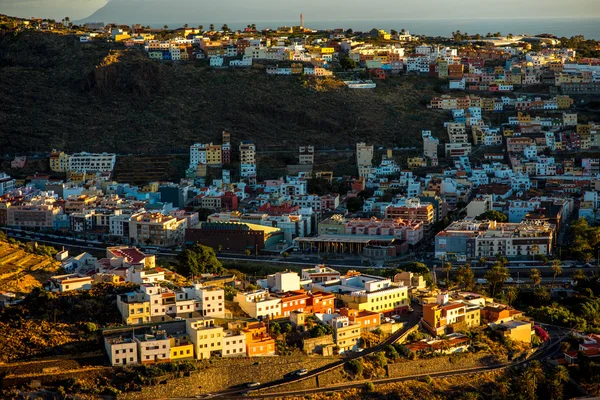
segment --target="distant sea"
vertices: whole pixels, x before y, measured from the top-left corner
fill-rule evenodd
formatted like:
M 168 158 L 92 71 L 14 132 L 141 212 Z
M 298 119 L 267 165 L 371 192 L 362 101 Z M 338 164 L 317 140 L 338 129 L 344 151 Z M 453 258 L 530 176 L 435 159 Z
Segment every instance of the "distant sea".
M 545 33 L 549 33 L 559 37 L 569 37 L 583 34 L 585 38 L 600 40 L 600 18 L 596 17 L 588 18 L 481 18 L 459 19 L 409 19 L 387 20 L 315 20 L 305 19 L 306 28 L 319 29 L 350 28 L 356 31 L 365 31 L 375 28 L 388 31 L 392 29 L 399 31 L 403 29 L 407 30 L 412 34 L 449 37 L 453 31 L 459 30 L 464 33 L 475 34 L 482 34 L 499 32 L 504 35 L 511 33 L 515 35 L 522 34 L 535 35 Z M 218 30 L 226 22 L 231 29 L 243 29 L 249 24 L 255 23 L 259 29 L 299 25 L 299 20 L 275 20 L 271 21 L 243 21 L 233 22 L 229 21 L 221 22 L 215 21 L 201 22 L 206 30 L 211 22 Z M 168 24 L 170 28 L 180 27 L 182 23 L 173 22 Z M 165 23 L 149 24 L 153 27 L 162 27 Z

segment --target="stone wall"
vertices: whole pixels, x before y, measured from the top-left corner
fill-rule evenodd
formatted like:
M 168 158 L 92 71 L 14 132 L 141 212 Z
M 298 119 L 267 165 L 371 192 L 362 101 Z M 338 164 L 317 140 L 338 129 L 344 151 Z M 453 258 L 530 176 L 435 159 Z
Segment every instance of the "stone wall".
M 487 353 L 480 353 L 476 354 L 470 353 L 461 353 L 452 356 L 448 355 L 441 356 L 429 359 L 424 359 L 412 361 L 404 361 L 388 364 L 388 371 L 389 377 L 397 377 L 423 374 L 469 368 L 484 365 L 492 365 L 496 363 L 494 357 Z
M 166 379 L 166 384 L 143 388 L 142 392 L 124 393 L 118 398 L 129 399 L 151 399 L 173 397 L 189 396 L 218 391 L 234 386 L 256 381 L 264 383 L 281 378 L 285 375 L 301 368 L 313 369 L 318 368 L 338 360 L 338 357 L 311 357 L 294 355 L 296 356 L 286 356 L 227 359 L 214 359 L 210 367 L 204 370 L 192 373 L 190 377 Z M 165 377 L 158 380 L 164 381 Z

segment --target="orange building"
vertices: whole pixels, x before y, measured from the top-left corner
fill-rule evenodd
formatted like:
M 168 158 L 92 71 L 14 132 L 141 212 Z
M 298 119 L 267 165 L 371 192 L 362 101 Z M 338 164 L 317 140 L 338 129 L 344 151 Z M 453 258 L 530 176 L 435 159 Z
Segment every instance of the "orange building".
M 275 355 L 275 341 L 268 333 L 267 325 L 263 322 L 258 322 L 256 323 L 248 324 L 243 331 L 246 338 L 246 349 L 248 357 Z
M 333 313 L 335 309 L 335 294 L 317 291 L 313 293 L 308 293 L 307 305 L 306 312 L 311 313 Z
M 281 300 L 281 315 L 284 317 L 289 317 L 292 311 L 298 311 L 303 312 L 306 310 L 309 297 L 304 291 L 290 291 L 279 295 L 273 294 L 274 297 L 279 297 Z
M 378 327 L 381 323 L 381 314 L 379 313 L 366 310 L 362 310 L 350 309 L 345 307 L 340 309 L 340 315 L 348 317 L 350 322 L 359 324 L 363 328 L 373 328 Z

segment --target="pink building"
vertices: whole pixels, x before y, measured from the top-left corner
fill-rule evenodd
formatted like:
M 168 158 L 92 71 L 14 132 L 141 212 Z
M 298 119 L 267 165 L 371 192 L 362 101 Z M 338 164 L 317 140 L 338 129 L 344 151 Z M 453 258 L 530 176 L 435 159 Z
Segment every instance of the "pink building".
M 350 235 L 363 235 L 386 236 L 393 236 L 404 240 L 411 245 L 415 245 L 423 239 L 424 229 L 423 222 L 414 220 L 392 219 L 386 219 L 380 220 L 374 217 L 370 219 L 353 219 L 348 221 L 345 225 L 345 234 Z

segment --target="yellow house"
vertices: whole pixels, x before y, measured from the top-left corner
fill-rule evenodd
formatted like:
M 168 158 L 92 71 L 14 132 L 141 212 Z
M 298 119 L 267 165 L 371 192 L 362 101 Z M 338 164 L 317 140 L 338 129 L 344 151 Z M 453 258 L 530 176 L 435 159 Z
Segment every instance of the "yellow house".
M 514 131 L 515 130 L 511 129 L 504 128 L 503 131 L 503 136 L 506 137 L 510 137 L 514 136 Z
M 391 38 L 391 34 L 383 30 L 378 30 L 378 37 L 385 40 L 390 40 Z
M 114 40 L 117 42 L 122 41 L 131 37 L 129 34 L 123 33 L 125 34 L 119 34 L 114 36 Z
M 558 95 L 560 96 L 556 96 L 556 100 L 558 108 L 559 109 L 569 109 L 573 104 L 573 99 L 571 98 L 567 95 Z
M 55 172 L 64 172 L 68 170 L 70 157 L 69 155 L 63 152 L 59 152 L 55 150 L 53 150 L 50 155 L 50 169 Z
M 513 340 L 520 341 L 526 343 L 531 343 L 532 335 L 533 337 L 532 323 L 527 321 L 519 321 L 513 320 L 498 325 L 497 328 L 499 332 L 501 332 L 502 336 L 509 338 Z
M 206 155 L 207 165 L 221 165 L 222 163 L 222 146 L 220 145 L 213 145 L 212 143 L 206 146 Z
M 321 54 L 333 54 L 335 51 L 336 50 L 332 47 L 322 47 L 321 50 Z
M 522 83 L 522 75 L 518 73 L 513 73 L 511 76 L 511 83 L 514 85 L 521 85 Z
M 521 113 L 520 111 L 517 115 L 517 118 L 519 125 L 524 124 L 526 125 L 531 124 L 531 115 Z
M 194 318 L 186 319 L 186 332 L 190 335 L 190 339 L 193 344 L 196 359 L 208 359 L 214 356 L 221 356 L 223 347 L 224 330 L 223 327 L 215 326 L 213 318 L 205 317 L 200 317 L 198 318 Z
M 389 314 L 401 312 L 400 308 L 408 307 L 409 303 L 407 287 L 391 287 L 384 290 L 355 294 L 334 294 L 345 303 L 348 308 L 355 309 L 362 311 L 364 310 Z
M 150 309 L 150 302 L 143 299 L 144 293 L 134 293 L 132 292 L 117 296 L 117 307 L 121 314 L 123 322 L 128 325 L 149 323 L 151 318 Z
M 170 343 L 170 361 L 177 361 L 189 359 L 194 359 L 194 346 L 191 340 L 189 335 L 185 333 L 180 333 L 169 337 Z
M 86 172 L 84 171 L 68 171 L 67 174 L 67 179 L 72 182 L 75 183 L 85 183 L 86 179 Z
M 580 135 L 589 135 L 590 133 L 590 125 L 588 124 L 578 124 L 576 128 L 576 132 Z
M 426 167 L 426 163 L 425 160 L 421 157 L 416 157 L 412 158 L 408 158 L 407 163 L 408 161 L 408 168 L 412 169 L 415 168 L 420 168 L 424 166 L 424 163 Z
M 158 182 L 151 182 L 144 186 L 143 185 L 142 191 L 145 192 L 158 192 L 158 186 L 159 188 Z

